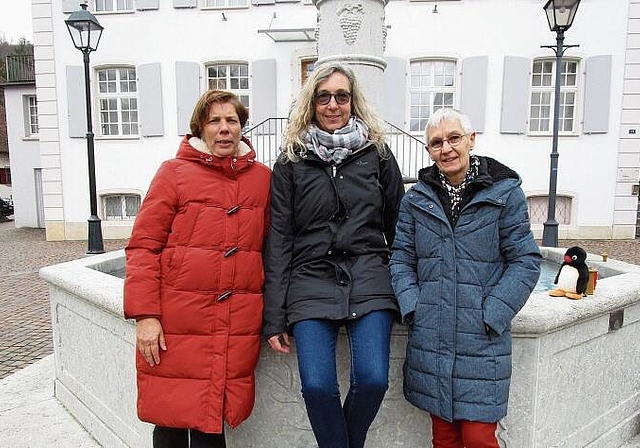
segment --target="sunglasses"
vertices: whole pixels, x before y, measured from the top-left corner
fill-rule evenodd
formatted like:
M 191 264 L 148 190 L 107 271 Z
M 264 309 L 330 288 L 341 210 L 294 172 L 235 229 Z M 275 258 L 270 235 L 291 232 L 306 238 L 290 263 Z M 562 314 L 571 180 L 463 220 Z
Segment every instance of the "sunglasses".
M 316 95 L 314 100 L 316 104 L 322 105 L 326 105 L 330 102 L 333 97 L 338 105 L 342 105 L 346 104 L 350 101 L 351 97 L 351 93 L 347 92 L 340 92 L 333 94 L 327 92 L 323 92 Z

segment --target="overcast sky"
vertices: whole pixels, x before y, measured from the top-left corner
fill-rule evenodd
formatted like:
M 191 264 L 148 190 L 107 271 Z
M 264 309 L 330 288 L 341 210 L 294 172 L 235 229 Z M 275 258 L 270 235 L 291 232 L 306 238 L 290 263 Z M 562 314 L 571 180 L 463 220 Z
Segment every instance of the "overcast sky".
M 4 36 L 6 40 L 12 43 L 17 43 L 20 38 L 24 37 L 28 40 L 33 43 L 33 36 L 31 18 L 31 0 L 0 0 L 0 35 Z

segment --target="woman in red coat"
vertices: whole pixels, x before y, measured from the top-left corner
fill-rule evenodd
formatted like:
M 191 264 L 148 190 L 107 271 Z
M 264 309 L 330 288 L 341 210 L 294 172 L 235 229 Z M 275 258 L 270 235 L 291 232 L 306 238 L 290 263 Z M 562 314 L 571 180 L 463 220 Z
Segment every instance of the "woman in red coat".
M 126 251 L 126 276 L 124 290 L 125 317 L 136 319 L 138 414 L 140 419 L 154 424 L 154 447 L 224 447 L 224 420 L 231 427 L 237 426 L 248 417 L 254 405 L 255 387 L 254 369 L 259 356 L 262 310 L 262 290 L 263 282 L 262 255 L 263 238 L 268 224 L 270 169 L 255 160 L 256 154 L 250 143 L 241 133 L 248 117 L 247 110 L 232 92 L 210 90 L 200 98 L 191 118 L 191 133 L 182 140 L 176 157 L 163 163 L 154 178 L 136 219 Z

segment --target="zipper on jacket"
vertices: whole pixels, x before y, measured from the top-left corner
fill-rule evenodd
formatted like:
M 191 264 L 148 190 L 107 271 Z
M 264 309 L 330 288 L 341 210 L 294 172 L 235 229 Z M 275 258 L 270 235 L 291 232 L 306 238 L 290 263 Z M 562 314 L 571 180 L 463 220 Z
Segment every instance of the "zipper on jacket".
M 335 179 L 337 171 L 337 167 L 334 165 L 332 165 L 332 175 Z

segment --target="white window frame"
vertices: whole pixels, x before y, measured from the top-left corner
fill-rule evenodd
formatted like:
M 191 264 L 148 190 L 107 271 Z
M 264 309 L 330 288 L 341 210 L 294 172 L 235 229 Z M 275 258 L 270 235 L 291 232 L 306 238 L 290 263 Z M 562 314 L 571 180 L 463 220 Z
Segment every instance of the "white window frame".
M 94 11 L 97 13 L 128 12 L 134 12 L 134 0 L 95 0 L 94 3 L 95 6 Z
M 38 114 L 37 99 L 37 95 L 24 95 L 23 98 L 24 120 L 25 138 L 37 138 L 39 133 Z
M 130 221 L 135 219 L 142 203 L 141 195 L 136 193 L 111 193 L 100 195 L 101 203 L 102 218 L 106 221 Z M 120 203 L 120 214 L 118 215 L 110 214 L 107 209 L 107 201 L 113 198 L 118 198 Z M 127 210 L 127 198 L 133 198 L 133 200 L 137 201 L 137 209 L 135 210 L 135 214 L 129 214 Z
M 140 129 L 137 78 L 137 72 L 135 67 L 127 66 L 97 67 L 95 77 L 97 85 L 96 91 L 97 103 L 98 128 L 99 138 L 134 138 L 139 137 Z
M 457 60 L 448 58 L 424 58 L 411 60 L 409 64 L 409 128 L 411 133 L 419 134 L 423 133 L 429 118 L 436 110 L 442 107 L 455 107 L 458 94 Z
M 231 91 L 238 96 L 245 107 L 250 111 L 251 86 L 249 68 L 249 63 L 245 61 L 217 61 L 209 63 L 205 67 L 205 72 L 207 85 L 207 89 L 219 89 Z M 211 75 L 219 75 L 219 73 L 213 73 L 213 71 L 221 67 L 225 67 L 225 77 Z M 232 69 L 241 71 L 237 76 L 232 76 Z
M 249 0 L 202 0 L 202 9 L 234 9 L 249 8 Z
M 555 92 L 556 58 L 538 58 L 533 61 L 531 73 L 527 131 L 529 135 L 538 135 L 549 136 L 553 134 L 553 124 Z M 580 73 L 580 60 L 572 58 L 562 58 L 562 72 L 561 76 L 559 120 L 558 135 L 574 135 L 578 134 L 579 89 L 581 84 Z M 570 113 L 572 118 L 565 118 Z M 575 71 L 568 71 L 573 67 Z M 568 101 L 571 97 L 573 101 Z

